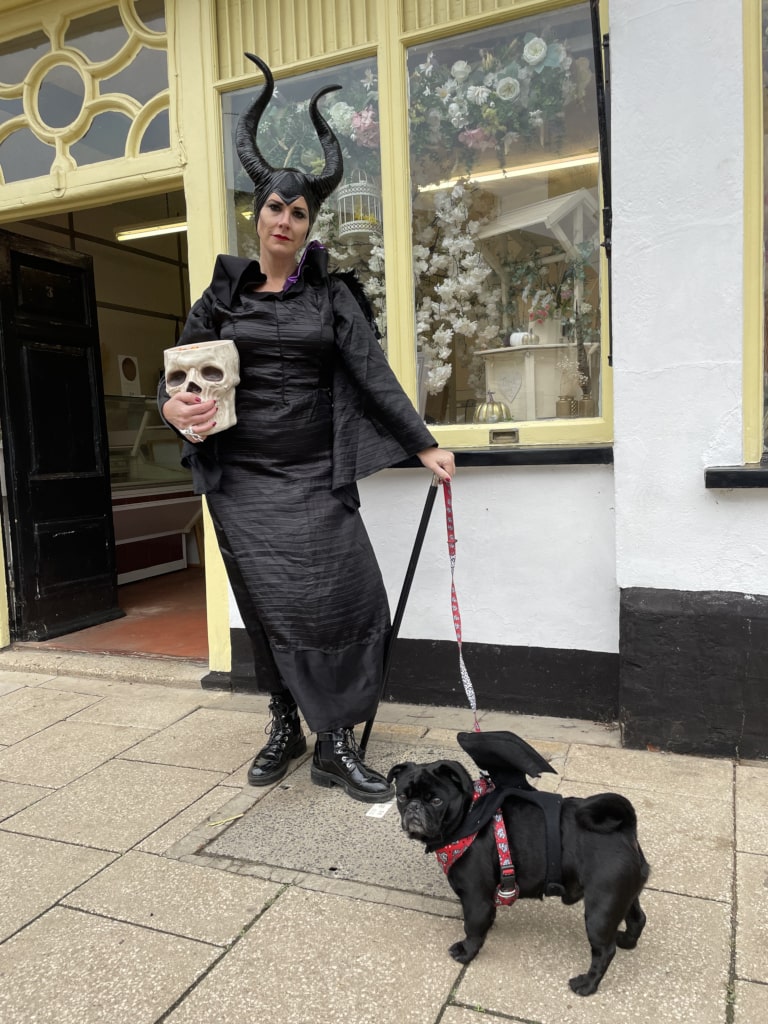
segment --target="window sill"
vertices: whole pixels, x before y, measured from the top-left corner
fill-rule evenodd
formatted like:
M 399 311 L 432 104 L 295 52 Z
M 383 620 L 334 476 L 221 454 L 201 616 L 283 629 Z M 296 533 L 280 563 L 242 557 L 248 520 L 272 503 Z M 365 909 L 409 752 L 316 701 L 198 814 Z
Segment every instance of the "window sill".
M 534 446 L 526 448 L 483 449 L 459 449 L 454 452 L 457 467 L 518 466 L 589 465 L 609 465 L 613 463 L 613 449 L 611 445 L 584 445 L 582 446 Z M 413 466 L 421 467 L 421 463 L 415 457 L 398 464 L 397 468 L 405 468 Z
M 724 466 L 708 467 L 705 471 L 705 487 L 709 489 L 768 488 L 768 464 L 761 463 L 730 466 Z

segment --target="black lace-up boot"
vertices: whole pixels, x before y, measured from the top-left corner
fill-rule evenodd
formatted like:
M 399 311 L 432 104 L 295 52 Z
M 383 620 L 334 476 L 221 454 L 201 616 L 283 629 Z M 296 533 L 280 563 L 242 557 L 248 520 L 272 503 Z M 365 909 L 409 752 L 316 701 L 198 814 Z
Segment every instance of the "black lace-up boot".
M 352 728 L 348 727 L 326 732 L 318 732 L 311 768 L 312 783 L 325 787 L 342 786 L 349 796 L 362 802 L 371 803 L 386 802 L 394 797 L 394 791 L 382 775 L 366 766 L 361 759 L 359 748 L 355 740 Z
M 268 727 L 269 739 L 265 746 L 259 751 L 248 771 L 248 782 L 255 786 L 265 786 L 277 781 L 285 776 L 290 760 L 298 757 L 306 752 L 306 740 L 302 732 L 297 706 L 290 694 L 286 693 L 272 694 L 269 705 L 272 718 Z

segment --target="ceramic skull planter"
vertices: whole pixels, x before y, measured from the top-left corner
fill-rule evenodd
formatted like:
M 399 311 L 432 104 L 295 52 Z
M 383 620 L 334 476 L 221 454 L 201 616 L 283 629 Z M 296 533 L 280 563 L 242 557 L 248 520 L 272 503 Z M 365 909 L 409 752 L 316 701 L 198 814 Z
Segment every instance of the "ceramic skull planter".
M 217 402 L 216 425 L 209 433 L 213 434 L 228 429 L 236 423 L 235 404 L 235 388 L 239 382 L 239 356 L 234 342 L 230 340 L 214 340 L 175 347 L 164 351 L 166 389 L 172 397 L 181 392 L 189 392 L 200 396 L 203 402 L 214 398 Z

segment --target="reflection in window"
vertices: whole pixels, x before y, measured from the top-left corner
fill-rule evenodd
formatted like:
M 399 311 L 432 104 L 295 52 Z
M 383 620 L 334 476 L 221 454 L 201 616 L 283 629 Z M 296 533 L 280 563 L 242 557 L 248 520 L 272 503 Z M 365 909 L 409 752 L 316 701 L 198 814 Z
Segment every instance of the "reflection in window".
M 275 93 L 262 118 L 258 133 L 258 146 L 265 159 L 274 167 L 290 166 L 316 174 L 323 169 L 323 153 L 308 114 L 308 101 L 315 92 L 332 83 L 343 88 L 320 99 L 319 108 L 339 139 L 344 157 L 344 177 L 341 184 L 321 209 L 313 228 L 313 237 L 321 241 L 329 251 L 331 269 L 354 269 L 374 306 L 380 333 L 385 334 L 385 309 L 383 275 L 383 255 L 377 77 L 375 60 L 365 60 L 338 66 L 332 70 L 277 80 Z M 234 136 L 237 120 L 258 93 L 261 86 L 223 95 L 223 113 L 226 179 L 231 249 L 241 255 L 258 258 L 252 207 L 253 184 L 241 166 L 235 149 Z
M 599 309 L 598 132 L 589 8 L 584 3 L 550 14 L 517 19 L 498 26 L 412 48 L 408 52 L 410 145 L 419 402 L 428 421 L 436 423 L 564 418 L 598 415 L 600 356 Z
M 9 98 L 4 98 L 0 97 L 0 125 L 14 117 L 21 115 L 23 112 L 23 103 L 21 99 Z
M 121 157 L 125 150 L 126 141 L 131 122 L 127 116 L 118 112 L 108 111 L 95 117 L 90 127 L 81 140 L 70 147 L 70 151 L 78 166 Z
M 110 78 L 104 80 L 101 87 L 103 92 L 116 93 L 124 93 L 136 99 L 143 104 L 168 86 L 166 52 L 145 47 L 140 50 L 130 65 Z
M 116 55 L 128 40 L 129 36 L 116 7 L 112 7 L 72 20 L 66 32 L 66 45 L 80 50 L 91 63 L 105 61 Z
M 49 173 L 51 161 L 51 148 L 39 141 L 28 128 L 20 128 L 12 133 L 0 143 L 0 168 L 2 168 L 2 179 L 6 184 Z
M 39 58 L 49 50 L 49 42 L 47 36 L 41 31 L 19 38 L 0 43 L 0 84 L 9 85 L 22 82 L 27 76 L 30 70 Z
M 170 130 L 169 115 L 167 110 L 162 110 L 150 122 L 144 132 L 141 140 L 140 153 L 160 150 L 170 146 Z
M 82 79 L 75 69 L 67 66 L 52 67 L 41 82 L 38 98 L 38 109 L 42 121 L 51 128 L 63 128 L 75 121 L 80 113 L 85 95 L 85 87 Z

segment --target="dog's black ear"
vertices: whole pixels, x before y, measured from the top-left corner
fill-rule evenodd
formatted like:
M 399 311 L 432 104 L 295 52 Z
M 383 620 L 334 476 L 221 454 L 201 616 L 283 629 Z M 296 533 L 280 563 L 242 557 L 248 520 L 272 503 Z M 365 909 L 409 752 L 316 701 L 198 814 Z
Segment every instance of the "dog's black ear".
M 402 771 L 406 769 L 414 766 L 414 762 L 404 762 L 392 766 L 389 771 L 386 778 L 387 783 L 390 783 L 397 778 Z
M 444 776 L 450 781 L 454 783 L 460 791 L 469 792 L 473 791 L 473 783 L 469 774 L 462 764 L 456 761 L 450 761 L 446 760 L 439 763 L 436 769 L 436 774 Z

